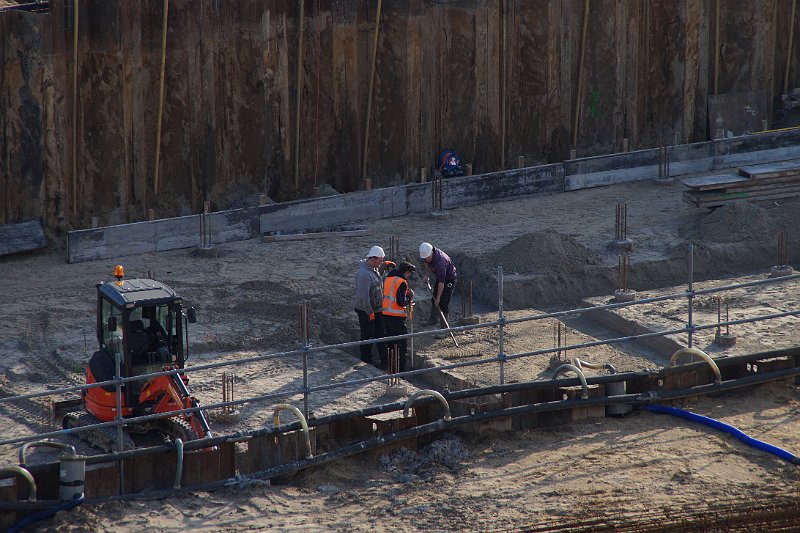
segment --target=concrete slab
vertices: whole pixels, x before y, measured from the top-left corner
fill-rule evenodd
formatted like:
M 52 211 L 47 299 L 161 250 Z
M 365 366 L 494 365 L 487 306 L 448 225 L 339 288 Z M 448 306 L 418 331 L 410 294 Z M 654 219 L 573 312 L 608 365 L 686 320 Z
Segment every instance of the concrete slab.
M 47 247 L 47 240 L 42 227 L 38 221 L 30 221 L 21 223 L 0 225 L 0 256 L 40 249 Z

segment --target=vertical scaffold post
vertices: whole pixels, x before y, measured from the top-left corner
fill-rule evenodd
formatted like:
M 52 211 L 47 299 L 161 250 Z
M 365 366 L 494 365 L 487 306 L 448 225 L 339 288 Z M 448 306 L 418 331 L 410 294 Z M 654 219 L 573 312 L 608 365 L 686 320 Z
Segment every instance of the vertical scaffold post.
M 505 382 L 504 367 L 506 356 L 504 352 L 504 322 L 505 322 L 503 306 L 503 287 L 504 283 L 503 276 L 503 266 L 498 266 L 497 274 L 498 280 L 498 318 L 500 322 L 499 329 L 499 352 L 498 356 L 500 368 L 500 383 L 502 386 Z
M 310 324 L 310 301 L 304 300 L 300 305 L 300 339 L 303 346 L 302 364 L 303 366 L 303 398 L 304 404 L 303 415 L 307 420 L 309 416 L 309 404 L 308 381 L 308 353 L 311 346 L 309 338 Z
M 688 333 L 688 348 L 693 348 L 693 301 L 694 297 L 693 284 L 693 245 L 691 242 L 688 246 L 688 260 L 689 264 L 688 266 L 689 274 L 687 295 L 688 303 L 688 321 L 687 325 Z

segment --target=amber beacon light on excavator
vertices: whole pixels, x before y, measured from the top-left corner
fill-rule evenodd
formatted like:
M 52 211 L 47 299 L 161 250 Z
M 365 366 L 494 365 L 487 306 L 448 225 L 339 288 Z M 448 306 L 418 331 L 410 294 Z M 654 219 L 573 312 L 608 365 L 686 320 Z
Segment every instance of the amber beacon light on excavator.
M 190 307 L 184 310 L 182 298 L 164 283 L 150 279 L 124 279 L 124 268 L 118 264 L 114 273 L 116 281 L 97 283 L 96 331 L 99 348 L 88 360 L 85 373 L 87 385 L 117 379 L 117 364 L 123 378 L 183 369 L 188 357 L 188 323 L 196 322 L 195 310 Z M 137 381 L 124 382 L 118 399 L 116 383 L 84 389 L 81 398 L 57 403 L 54 407 L 54 416 L 63 418 L 64 429 L 116 420 L 118 404 L 123 418 L 127 418 L 196 408 L 200 405 L 187 389 L 188 377 L 181 371 L 172 374 L 155 376 Z M 132 435 L 159 434 L 162 438 L 188 440 L 211 437 L 209 426 L 202 411 L 197 409 L 185 413 L 126 424 L 122 433 L 123 450 L 135 448 L 136 444 Z M 117 450 L 119 434 L 115 426 L 80 431 L 76 435 L 105 451 Z

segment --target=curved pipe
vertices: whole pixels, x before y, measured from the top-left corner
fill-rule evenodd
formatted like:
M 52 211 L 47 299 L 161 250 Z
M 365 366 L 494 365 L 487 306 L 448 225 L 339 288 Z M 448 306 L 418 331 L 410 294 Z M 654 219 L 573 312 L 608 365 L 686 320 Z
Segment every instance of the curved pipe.
M 37 441 L 24 444 L 19 451 L 19 465 L 24 468 L 26 464 L 26 453 L 29 448 L 40 447 L 47 447 L 65 450 L 67 451 L 67 455 L 74 456 L 76 455 L 76 451 L 74 447 L 68 444 L 50 441 Z
M 280 419 L 279 414 L 281 410 L 287 410 L 293 412 L 298 417 L 305 437 L 306 453 L 306 459 L 314 457 L 311 449 L 309 429 L 306 419 L 300 410 L 289 404 L 277 404 L 274 410 L 274 424 L 277 428 L 280 424 Z
M 181 485 L 182 470 L 183 466 L 184 452 L 183 442 L 180 438 L 176 438 L 174 442 L 176 448 L 177 460 L 175 476 L 173 487 L 174 490 L 180 489 Z
M 703 351 L 696 348 L 685 348 L 680 350 L 679 350 L 672 355 L 670 361 L 671 366 L 676 366 L 677 359 L 683 355 L 695 355 L 706 361 L 711 367 L 715 375 L 715 383 L 721 385 L 722 381 L 721 373 L 715 361 Z
M 14 465 L 0 468 L 0 475 L 8 473 L 18 474 L 24 478 L 28 483 L 30 487 L 30 495 L 27 501 L 36 501 L 37 491 L 36 483 L 30 472 L 24 467 Z
M 588 399 L 589 398 L 587 381 L 581 369 L 574 365 L 566 363 L 568 364 L 563 364 L 556 369 L 553 374 L 552 379 L 557 379 L 560 373 L 570 370 L 576 373 L 581 382 L 583 390 L 581 398 L 584 399 Z
M 592 369 L 597 370 L 607 369 L 611 375 L 618 373 L 615 367 L 609 363 L 601 364 L 595 364 L 580 360 L 578 357 L 573 360 L 573 364 L 577 367 L 581 369 L 584 367 Z
M 443 395 L 436 391 L 427 389 L 428 390 L 420 390 L 413 393 L 408 399 L 405 404 L 403 412 L 404 418 L 408 417 L 408 413 L 411 406 L 416 399 L 422 396 L 432 396 L 438 399 L 445 409 L 445 413 L 444 420 L 451 420 L 451 414 L 448 402 Z
M 730 434 L 746 444 L 757 449 L 770 453 L 795 465 L 800 465 L 800 457 L 788 451 L 781 448 L 764 442 L 751 437 L 742 431 L 735 427 L 717 420 L 701 415 L 673 407 L 652 404 L 643 406 L 644 409 L 655 413 L 673 415 L 684 419 L 703 424 L 707 426 Z

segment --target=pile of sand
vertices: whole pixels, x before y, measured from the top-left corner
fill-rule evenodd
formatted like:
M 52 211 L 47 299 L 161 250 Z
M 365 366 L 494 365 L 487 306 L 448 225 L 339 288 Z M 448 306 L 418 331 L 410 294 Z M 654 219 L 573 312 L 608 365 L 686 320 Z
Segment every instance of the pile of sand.
M 600 264 L 600 258 L 580 244 L 568 235 L 551 230 L 529 233 L 515 239 L 487 258 L 493 264 L 502 264 L 506 273 L 530 274 L 556 272 L 581 272 L 588 266 Z
M 777 238 L 778 233 L 784 228 L 780 221 L 784 217 L 776 217 L 772 210 L 761 206 L 746 202 L 729 204 L 715 209 L 697 224 L 692 224 L 682 228 L 682 233 L 693 240 L 701 239 L 707 242 L 728 243 L 747 241 L 771 240 Z M 778 207 L 773 209 L 783 210 Z

